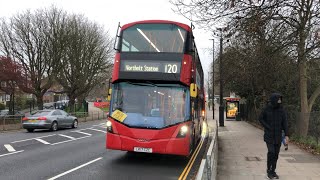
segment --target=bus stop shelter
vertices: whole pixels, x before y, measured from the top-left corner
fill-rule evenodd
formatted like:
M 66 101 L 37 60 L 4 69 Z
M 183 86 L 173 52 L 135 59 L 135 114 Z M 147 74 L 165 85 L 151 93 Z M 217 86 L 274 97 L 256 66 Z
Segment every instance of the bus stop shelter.
M 240 115 L 239 117 L 240 113 L 240 98 L 229 98 L 229 97 L 225 99 L 226 101 L 226 119 L 236 120 L 240 120 Z

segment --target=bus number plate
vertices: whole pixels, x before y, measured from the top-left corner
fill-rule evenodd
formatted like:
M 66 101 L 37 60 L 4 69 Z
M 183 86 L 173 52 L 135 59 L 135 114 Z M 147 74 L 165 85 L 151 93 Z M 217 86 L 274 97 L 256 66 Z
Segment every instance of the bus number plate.
M 138 147 L 134 147 L 134 151 L 137 152 L 151 153 L 152 153 L 152 148 L 148 148 Z

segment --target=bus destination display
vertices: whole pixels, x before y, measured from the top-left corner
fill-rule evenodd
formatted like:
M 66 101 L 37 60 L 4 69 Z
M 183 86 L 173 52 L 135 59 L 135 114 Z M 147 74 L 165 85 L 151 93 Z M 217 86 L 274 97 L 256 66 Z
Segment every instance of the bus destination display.
M 180 73 L 180 62 L 159 61 L 155 62 L 145 61 L 135 61 L 129 60 L 131 61 L 121 61 L 121 71 L 128 72 L 150 72 L 169 73 Z

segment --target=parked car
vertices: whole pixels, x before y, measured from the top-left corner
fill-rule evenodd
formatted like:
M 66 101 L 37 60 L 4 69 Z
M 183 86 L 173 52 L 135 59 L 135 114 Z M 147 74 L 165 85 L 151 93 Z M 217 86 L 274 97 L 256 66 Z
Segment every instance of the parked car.
M 63 128 L 67 127 L 76 128 L 78 127 L 78 122 L 77 117 L 69 115 L 69 114 L 62 110 L 56 109 L 52 109 L 54 110 L 40 110 L 33 113 L 28 116 L 23 118 L 22 124 L 24 129 L 27 129 L 28 132 L 33 132 L 35 128 L 36 129 L 50 129 L 51 131 L 55 131 L 59 129 L 59 128 Z
M 65 102 L 61 101 L 56 101 L 58 102 L 54 102 L 54 108 L 57 109 L 64 110 L 66 107 L 67 106 Z
M 43 106 L 43 108 L 48 109 L 54 109 L 54 103 L 44 103 Z

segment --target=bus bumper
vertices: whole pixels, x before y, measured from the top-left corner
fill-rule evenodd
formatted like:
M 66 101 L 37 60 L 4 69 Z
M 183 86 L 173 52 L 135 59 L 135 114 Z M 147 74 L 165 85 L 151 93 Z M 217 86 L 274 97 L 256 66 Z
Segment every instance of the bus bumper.
M 155 140 L 137 139 L 132 138 L 111 133 L 107 132 L 106 144 L 106 148 L 109 149 L 119 150 L 126 151 L 135 151 L 135 147 L 138 148 L 145 148 L 150 150 L 151 147 L 152 153 L 165 154 L 170 154 L 177 155 L 188 156 L 190 152 L 189 148 L 190 144 L 190 140 L 186 137 L 182 138 L 160 139 Z

